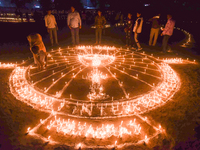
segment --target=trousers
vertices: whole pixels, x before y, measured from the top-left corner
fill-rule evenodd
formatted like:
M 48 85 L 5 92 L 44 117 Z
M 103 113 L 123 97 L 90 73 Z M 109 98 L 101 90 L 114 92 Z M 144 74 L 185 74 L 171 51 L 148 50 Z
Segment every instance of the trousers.
M 169 35 L 164 35 L 162 43 L 163 52 L 166 52 L 167 50 L 168 45 L 168 41 L 170 37 Z
M 55 43 L 58 44 L 57 33 L 57 29 L 55 28 L 50 28 L 49 30 L 49 34 L 52 47 L 54 43 L 53 40 L 53 35 L 54 37 Z
M 102 33 L 102 28 L 96 28 L 96 43 L 99 43 L 100 45 L 101 41 Z
M 159 32 L 160 29 L 159 28 L 155 29 L 156 28 L 151 28 L 150 36 L 149 43 L 150 47 L 152 44 L 152 40 L 154 37 L 153 46 L 155 46 L 156 45 Z
M 127 31 L 126 34 L 126 44 L 127 46 L 131 45 L 131 31 Z
M 79 28 L 71 28 L 72 44 L 74 45 L 78 45 L 79 43 Z

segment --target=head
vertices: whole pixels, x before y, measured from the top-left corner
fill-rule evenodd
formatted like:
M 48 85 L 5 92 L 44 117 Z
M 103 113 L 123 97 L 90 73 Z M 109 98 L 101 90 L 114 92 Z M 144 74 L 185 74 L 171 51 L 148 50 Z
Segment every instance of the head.
M 71 12 L 74 12 L 75 10 L 75 9 L 72 5 L 71 7 Z
M 100 11 L 97 12 L 98 16 L 101 16 L 102 12 Z
M 137 17 L 140 17 L 141 15 L 141 13 L 139 12 L 137 12 Z
M 27 36 L 27 41 L 28 39 L 29 44 L 34 45 L 34 43 L 41 42 L 42 40 L 42 36 L 40 34 L 36 33 L 33 33 Z
M 47 14 L 50 15 L 51 14 L 51 10 L 47 10 Z
M 132 15 L 131 13 L 128 13 L 128 18 L 131 19 Z
M 159 19 L 160 18 L 160 14 L 156 14 L 153 18 L 155 18 Z
M 168 14 L 167 17 L 167 19 L 171 19 L 172 17 L 172 15 Z
M 37 46 L 33 46 L 31 49 L 31 51 L 35 54 L 37 54 L 39 50 L 39 47 Z

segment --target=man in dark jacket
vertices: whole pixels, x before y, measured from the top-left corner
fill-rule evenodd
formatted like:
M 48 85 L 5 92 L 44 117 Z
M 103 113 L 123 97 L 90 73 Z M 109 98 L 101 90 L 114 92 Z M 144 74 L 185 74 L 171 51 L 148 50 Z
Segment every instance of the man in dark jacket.
M 101 44 L 101 42 L 102 30 L 105 24 L 106 24 L 106 20 L 104 16 L 100 15 L 103 13 L 100 11 L 98 11 L 98 15 L 95 17 L 95 21 L 96 33 L 96 43 L 94 44 Z
M 154 46 L 156 45 L 158 36 L 159 35 L 160 27 L 159 19 L 160 17 L 160 13 L 159 15 L 152 17 L 154 18 L 152 18 L 148 20 L 152 22 L 151 32 L 150 33 L 149 46 L 152 46 L 150 45 Z M 154 38 L 153 45 L 152 44 L 152 40 L 154 36 Z

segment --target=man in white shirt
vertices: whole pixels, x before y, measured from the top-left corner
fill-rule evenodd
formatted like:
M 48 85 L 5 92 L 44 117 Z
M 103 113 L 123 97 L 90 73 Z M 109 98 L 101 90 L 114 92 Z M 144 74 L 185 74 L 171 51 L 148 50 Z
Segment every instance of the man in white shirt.
M 138 40 L 138 36 L 142 31 L 143 22 L 143 18 L 141 17 L 141 13 L 138 12 L 137 15 L 137 19 L 136 19 L 134 27 L 133 26 L 134 38 L 135 42 L 138 48 L 137 50 L 142 50 L 142 46 L 141 48 L 140 44 Z M 134 46 L 133 49 L 135 49 Z
M 72 5 L 71 9 L 71 13 L 68 14 L 67 21 L 68 27 L 70 28 L 72 37 L 72 44 L 74 45 L 78 45 L 79 43 L 79 29 L 81 29 L 81 21 L 80 14 L 76 11 L 75 10 L 75 9 Z
M 58 44 L 57 33 L 58 28 L 55 17 L 53 17 L 55 16 L 51 14 L 51 10 L 49 10 L 48 9 L 47 14 L 44 18 L 45 22 L 45 26 L 47 27 L 47 31 L 49 34 L 52 47 L 53 47 L 54 43 L 53 41 L 53 37 L 54 35 L 54 39 L 57 46 L 60 44 Z

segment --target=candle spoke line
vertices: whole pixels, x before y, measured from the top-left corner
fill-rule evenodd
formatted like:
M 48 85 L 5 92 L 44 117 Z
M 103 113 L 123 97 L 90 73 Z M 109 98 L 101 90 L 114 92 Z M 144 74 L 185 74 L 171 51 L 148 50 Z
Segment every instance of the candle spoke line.
M 149 68 L 149 65 L 150 65 L 152 64 L 147 64 L 148 66 L 148 67 L 144 67 L 136 65 L 137 64 L 131 64 L 133 63 L 129 64 L 128 63 L 124 64 L 126 63 L 121 63 L 121 65 L 130 66 L 134 68 L 138 68 L 147 69 L 153 71 L 160 72 L 160 70 L 156 69 Z M 138 71 L 137 69 L 136 71 Z M 113 65 L 114 65 L 114 64 L 113 63 Z
M 52 70 L 66 66 L 67 66 L 67 63 L 60 63 L 58 67 L 58 65 L 54 63 L 55 64 L 48 65 L 48 67 L 56 65 L 56 67 L 50 68 L 40 71 L 39 71 L 35 73 L 31 73 L 30 76 L 38 75 L 38 74 L 46 72 L 48 70 Z M 60 65 L 60 64 L 64 64 L 65 65 Z M 74 64 L 76 64 L 75 62 Z M 31 67 L 30 68 L 31 70 Z
M 77 67 L 68 72 L 63 75 L 60 75 L 62 76 L 57 79 L 58 80 L 53 81 L 53 83 L 45 90 L 45 94 L 47 92 L 58 82 L 68 74 L 73 71 L 79 68 L 80 66 Z M 66 70 L 66 68 L 60 71 L 55 73 L 56 74 L 61 72 L 65 70 Z M 81 66 L 82 66 L 82 65 L 81 64 Z
M 118 83 L 120 88 L 121 88 L 126 98 L 129 98 L 129 96 L 122 85 L 122 84 L 118 78 L 106 67 L 105 67 L 109 73 L 110 73 L 113 78 L 114 76 L 115 81 L 116 79 Z
M 63 93 L 67 88 L 74 78 L 71 78 L 73 79 L 69 79 L 71 80 L 65 85 L 61 91 L 60 90 L 56 96 L 57 97 L 61 97 Z M 76 76 L 85 69 L 88 67 L 86 67 L 82 69 L 77 72 L 74 76 L 75 77 Z M 77 68 L 78 68 L 78 67 L 77 66 Z
M 143 80 L 142 80 L 135 76 L 129 74 L 117 68 L 111 66 L 112 68 L 122 73 L 123 74 L 130 76 L 130 77 L 135 79 L 141 82 L 146 84 L 147 85 L 151 87 L 152 87 L 154 86 L 148 83 Z
M 65 68 L 50 75 L 41 79 L 42 80 L 39 80 L 32 84 L 35 85 L 53 76 L 63 71 L 69 69 L 67 68 L 71 68 L 71 66 L 69 66 Z M 77 67 L 72 69 L 73 70 L 68 71 L 68 73 L 67 74 L 79 68 L 80 66 Z
M 121 67 L 126 68 L 124 69 L 135 71 L 139 73 L 143 73 L 142 74 L 150 76 L 158 79 L 161 80 L 161 77 L 150 74 L 146 72 L 140 71 L 135 69 L 124 67 L 121 65 Z M 139 68 L 144 68 L 149 70 L 149 68 L 141 67 Z M 110 65 L 112 68 L 116 68 L 114 66 Z M 124 66 L 126 66 L 125 64 Z M 114 65 L 114 64 L 113 63 L 113 65 Z M 128 65 L 128 64 L 127 63 L 127 65 Z M 133 67 L 134 67 L 134 66 L 133 65 Z
M 148 70 L 160 72 L 160 70 L 147 67 L 137 66 L 139 65 L 134 64 L 130 64 L 126 63 L 126 64 L 121 62 L 117 62 L 117 60 L 112 64 L 114 65 L 118 65 L 119 64 L 120 65 L 124 64 L 125 65 L 138 68 L 148 69 Z M 147 64 L 148 66 L 152 64 Z M 120 64 L 120 63 L 121 63 L 122 64 Z M 136 71 L 137 71 L 137 70 L 136 69 Z M 117 64 L 117 63 L 118 63 L 118 64 Z

